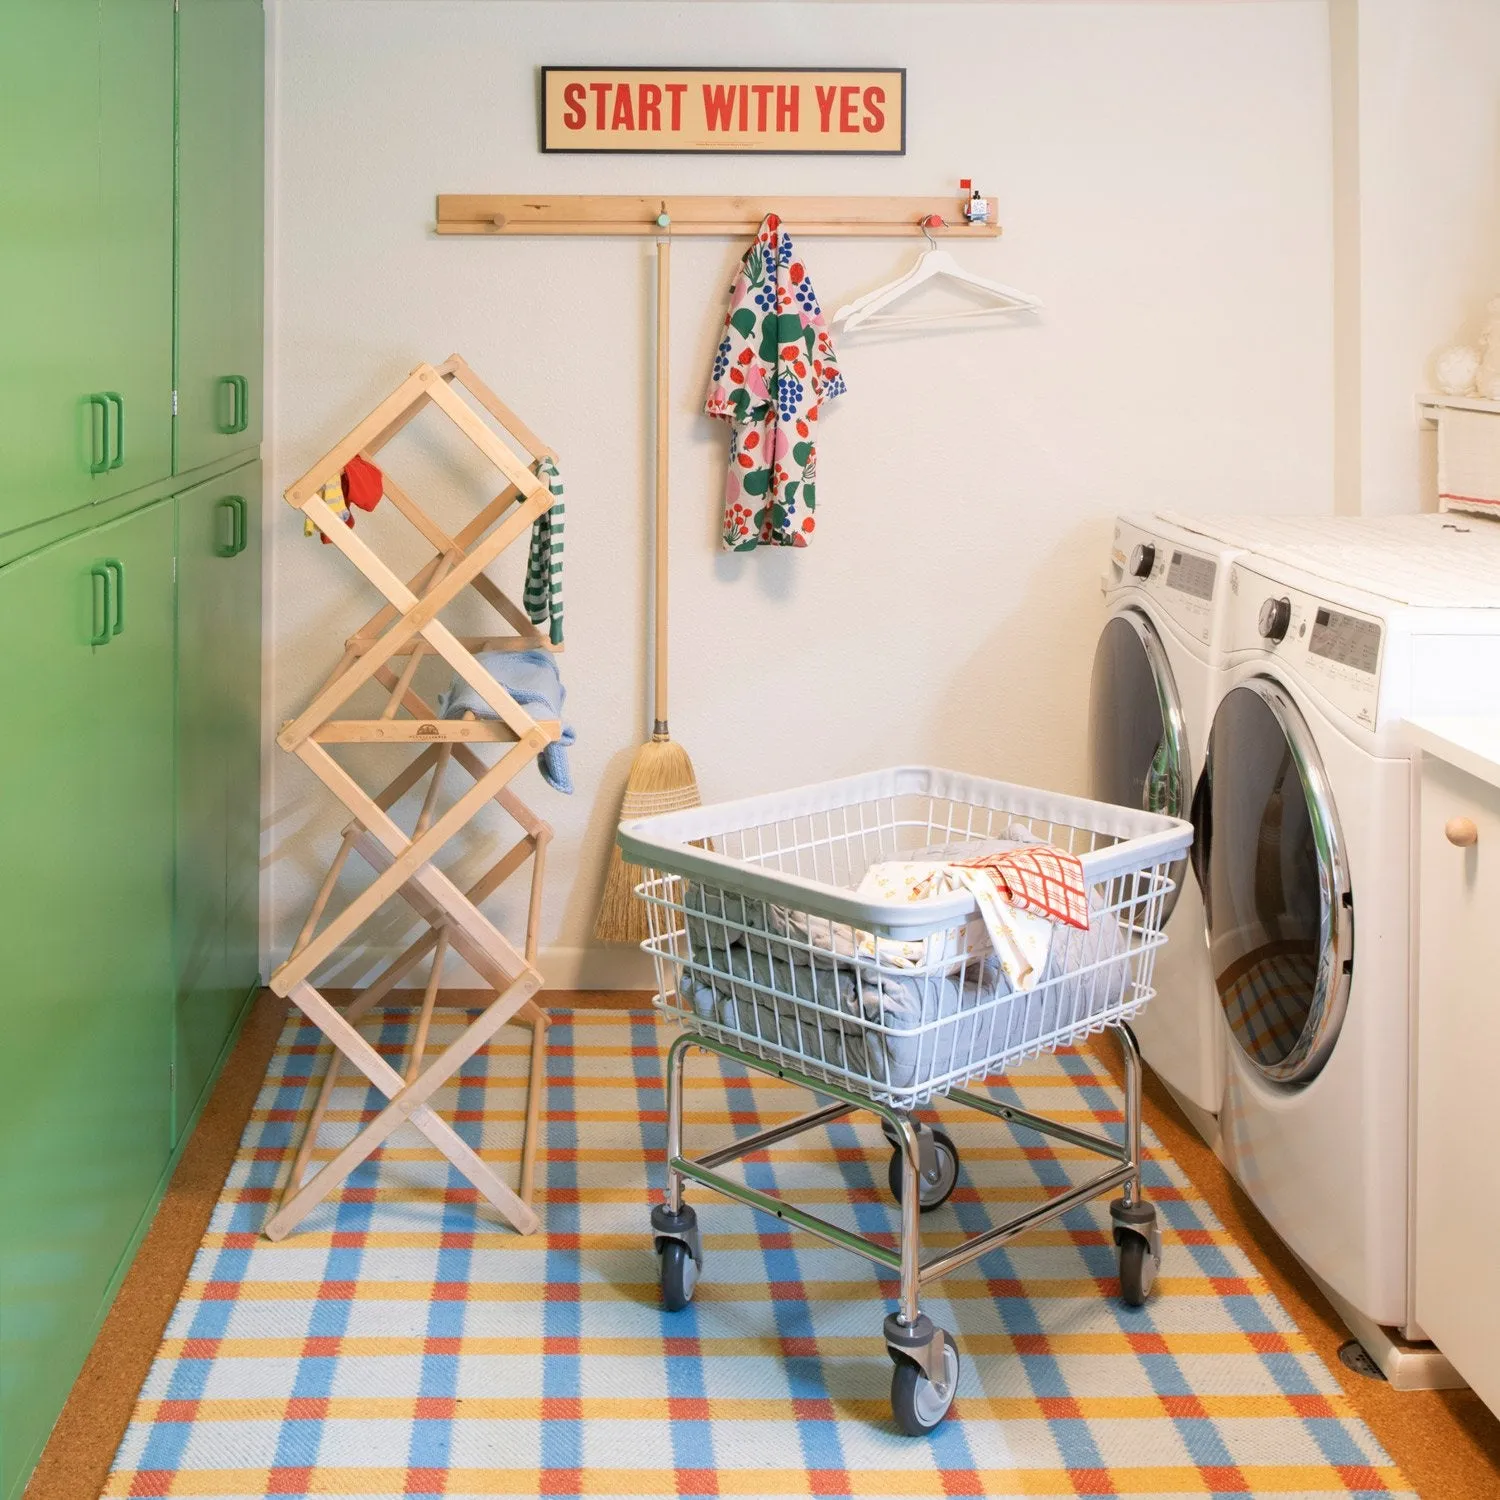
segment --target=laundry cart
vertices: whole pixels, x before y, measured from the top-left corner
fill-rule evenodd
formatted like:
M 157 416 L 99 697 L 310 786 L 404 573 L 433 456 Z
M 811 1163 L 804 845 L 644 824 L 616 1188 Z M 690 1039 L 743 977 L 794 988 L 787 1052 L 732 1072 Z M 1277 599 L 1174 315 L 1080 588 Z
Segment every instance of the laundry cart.
M 684 1027 L 668 1051 L 667 1195 L 650 1215 L 665 1307 L 675 1312 L 688 1304 L 705 1264 L 697 1216 L 683 1198 L 687 1178 L 899 1273 L 899 1301 L 882 1330 L 893 1363 L 892 1408 L 899 1427 L 915 1436 L 939 1425 L 952 1403 L 960 1366 L 953 1337 L 920 1311 L 922 1287 L 1094 1196 L 1120 1188 L 1110 1206 L 1123 1300 L 1139 1306 L 1150 1293 L 1160 1255 L 1156 1216 L 1140 1185 L 1140 1057 L 1126 1020 L 1147 1001 L 1174 867 L 1192 844 L 1192 825 L 1179 819 L 932 768 L 904 767 L 625 823 L 617 835 L 625 860 L 640 866 L 659 992 L 655 1004 Z M 1078 855 L 1087 892 L 1087 927 L 1058 926 L 1027 984 L 1012 984 L 967 891 L 916 902 L 870 900 L 855 891 L 871 866 L 889 861 L 956 860 L 1039 842 Z M 1110 1162 L 1099 1174 L 930 1259 L 922 1260 L 918 1216 L 944 1203 L 958 1179 L 958 1150 L 950 1137 L 915 1114 L 939 1097 L 1096 1153 Z M 721 1174 L 718 1167 L 860 1110 L 876 1114 L 893 1148 L 888 1182 L 901 1210 L 899 1248 L 873 1241 Z M 963 1086 L 1108 1028 L 1118 1029 L 1126 1062 L 1126 1117 L 1120 1142 L 1039 1116 Z M 683 1146 L 684 1063 L 693 1046 L 804 1087 L 823 1097 L 811 1112 L 690 1159 Z

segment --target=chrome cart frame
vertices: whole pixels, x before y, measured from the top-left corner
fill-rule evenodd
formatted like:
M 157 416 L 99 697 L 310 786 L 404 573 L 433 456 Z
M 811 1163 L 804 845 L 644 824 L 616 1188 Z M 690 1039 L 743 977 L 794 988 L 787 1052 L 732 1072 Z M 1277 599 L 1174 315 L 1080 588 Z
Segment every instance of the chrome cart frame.
M 667 1055 L 667 1179 L 665 1199 L 651 1215 L 659 1254 L 671 1239 L 684 1243 L 698 1272 L 704 1257 L 695 1214 L 683 1202 L 688 1179 L 899 1274 L 899 1308 L 885 1320 L 884 1337 L 892 1358 L 913 1360 L 948 1405 L 948 1369 L 957 1370 L 950 1337 L 920 1311 L 921 1287 L 1118 1186 L 1123 1192 L 1110 1206 L 1115 1242 L 1121 1253 L 1121 1293 L 1130 1305 L 1141 1305 L 1150 1292 L 1161 1254 L 1156 1211 L 1144 1198 L 1141 1185 L 1141 1054 L 1129 1024 L 1110 1026 L 1119 1038 L 1125 1073 L 1124 1141 L 1118 1142 L 960 1088 L 947 1094 L 950 1101 L 1105 1157 L 1117 1165 L 929 1260 L 921 1259 L 922 1176 L 931 1174 L 931 1128 L 882 1102 L 783 1066 L 771 1066 L 731 1044 L 690 1032 L 677 1036 Z M 877 1115 L 901 1159 L 899 1249 L 893 1249 L 718 1173 L 716 1168 L 862 1110 Z M 831 1103 L 692 1159 L 682 1149 L 685 1055 L 694 1047 L 833 1099 Z

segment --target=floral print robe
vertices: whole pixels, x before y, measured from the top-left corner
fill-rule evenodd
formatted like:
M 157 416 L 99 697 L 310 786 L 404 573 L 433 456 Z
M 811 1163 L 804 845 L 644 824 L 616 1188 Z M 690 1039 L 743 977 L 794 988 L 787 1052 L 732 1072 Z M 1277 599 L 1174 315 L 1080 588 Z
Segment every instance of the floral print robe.
M 729 551 L 747 551 L 761 545 L 806 547 L 816 526 L 816 427 L 820 405 L 846 389 L 807 270 L 775 214 L 767 215 L 743 260 L 732 290 L 722 338 L 715 355 L 705 412 L 730 423 L 729 461 L 725 487 L 723 545 Z

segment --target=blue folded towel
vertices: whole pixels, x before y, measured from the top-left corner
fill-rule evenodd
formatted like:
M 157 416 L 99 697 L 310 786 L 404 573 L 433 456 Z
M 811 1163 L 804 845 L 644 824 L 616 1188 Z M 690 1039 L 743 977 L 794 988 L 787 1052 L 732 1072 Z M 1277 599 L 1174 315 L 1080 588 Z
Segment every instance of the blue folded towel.
M 538 718 L 561 720 L 565 694 L 553 654 L 539 649 L 519 652 L 484 652 L 475 658 L 523 708 L 543 710 L 533 715 Z M 560 792 L 571 794 L 574 790 L 566 749 L 575 742 L 573 727 L 563 723 L 561 738 L 545 746 L 538 759 L 538 767 L 546 782 Z M 494 720 L 496 714 L 464 679 L 456 675 L 451 688 L 438 699 L 439 715 L 445 719 L 460 718 L 470 710 L 478 718 Z

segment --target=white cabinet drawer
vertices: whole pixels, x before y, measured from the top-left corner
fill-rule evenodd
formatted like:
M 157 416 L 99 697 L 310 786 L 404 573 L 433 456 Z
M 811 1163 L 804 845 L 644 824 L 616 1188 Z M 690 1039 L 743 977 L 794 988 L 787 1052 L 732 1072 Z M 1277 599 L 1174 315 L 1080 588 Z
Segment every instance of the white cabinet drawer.
M 1495 1145 L 1495 1122 L 1500 1113 L 1500 790 L 1438 759 L 1423 757 L 1419 819 L 1419 974 L 1417 1011 L 1415 1309 L 1417 1321 L 1490 1408 L 1500 1411 L 1500 1158 Z

